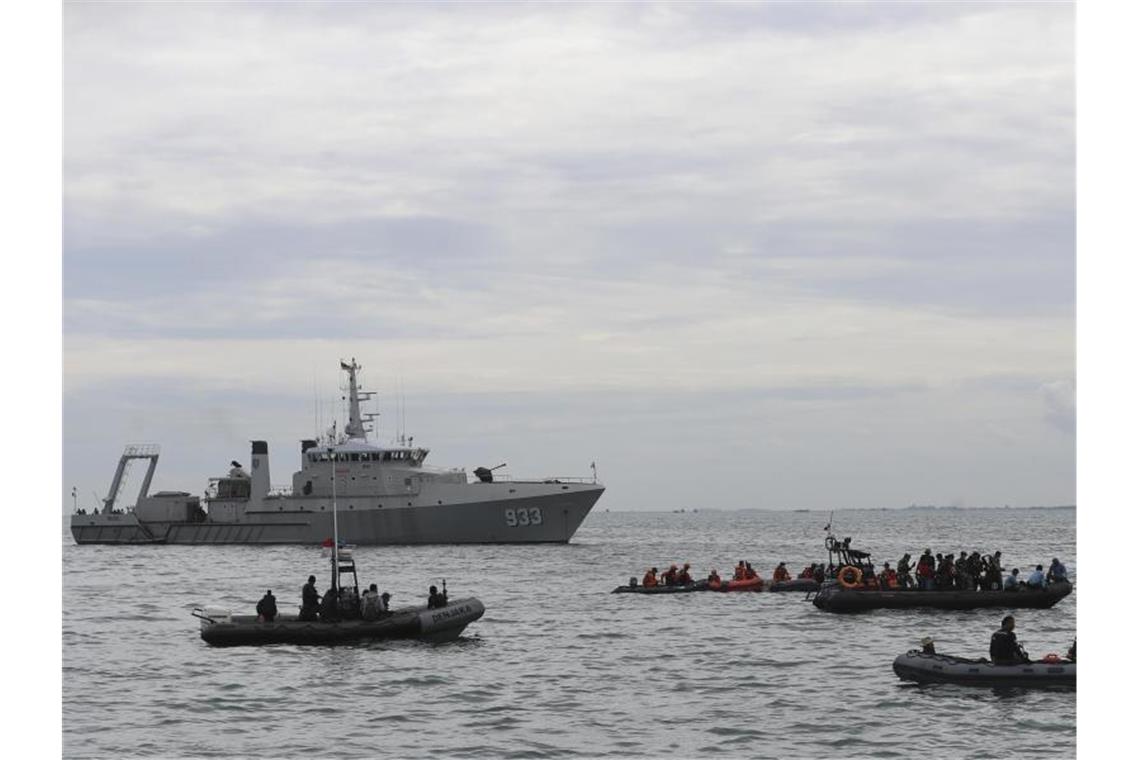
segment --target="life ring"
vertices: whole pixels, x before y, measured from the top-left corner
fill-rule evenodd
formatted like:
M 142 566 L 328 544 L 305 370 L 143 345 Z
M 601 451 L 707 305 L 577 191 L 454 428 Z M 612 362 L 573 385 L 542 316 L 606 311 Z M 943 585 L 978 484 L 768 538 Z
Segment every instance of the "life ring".
M 838 574 L 837 579 L 841 586 L 848 589 L 856 588 L 861 585 L 863 574 L 861 569 L 849 565 L 841 569 Z

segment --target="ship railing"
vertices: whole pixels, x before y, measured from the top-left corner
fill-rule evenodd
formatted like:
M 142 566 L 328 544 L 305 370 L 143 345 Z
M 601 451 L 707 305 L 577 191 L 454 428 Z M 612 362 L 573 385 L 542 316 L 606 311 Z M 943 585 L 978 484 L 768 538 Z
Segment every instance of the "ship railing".
M 496 477 L 494 482 L 503 482 L 529 484 L 588 484 L 597 482 L 592 477 L 570 476 L 556 476 L 537 478 L 515 478 L 508 475 L 503 477 Z
M 267 498 L 280 498 L 290 496 L 293 494 L 293 489 L 291 485 L 271 485 L 267 493 Z

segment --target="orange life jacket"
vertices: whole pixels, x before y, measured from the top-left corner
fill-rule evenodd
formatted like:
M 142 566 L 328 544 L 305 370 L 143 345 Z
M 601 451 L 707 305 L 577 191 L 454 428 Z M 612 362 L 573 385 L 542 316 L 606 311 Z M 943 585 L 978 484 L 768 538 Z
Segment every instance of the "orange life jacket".
M 745 569 L 743 565 L 739 565 L 735 568 L 734 575 L 734 580 L 745 580 Z
M 781 582 L 789 580 L 790 577 L 786 567 L 777 567 L 773 574 L 773 582 Z
M 642 585 L 645 587 L 656 587 L 658 583 L 656 576 L 651 572 L 647 572 L 644 577 Z

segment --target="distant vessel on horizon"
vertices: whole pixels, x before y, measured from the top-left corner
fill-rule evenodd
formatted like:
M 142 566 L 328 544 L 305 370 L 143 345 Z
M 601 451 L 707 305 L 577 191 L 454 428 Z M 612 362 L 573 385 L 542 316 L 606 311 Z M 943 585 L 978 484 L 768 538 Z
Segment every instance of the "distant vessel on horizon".
M 463 468 L 438 468 L 424 465 L 429 449 L 412 445 L 412 439 L 381 447 L 368 441 L 370 415 L 361 416 L 360 401 L 374 395 L 357 387 L 357 372 L 362 368 L 353 361 L 339 365 L 348 375 L 349 418 L 342 435 L 331 432 L 326 440 L 301 440 L 301 469 L 293 474 L 291 489 L 270 489 L 268 443 L 253 440 L 249 474 L 235 460 L 226 476 L 211 478 L 204 499 L 182 492 L 165 491 L 147 494 L 159 457 L 158 445 L 126 446 L 101 509 L 71 515 L 71 533 L 78 544 L 294 544 L 319 543 L 332 535 L 332 504 L 337 501 L 340 540 L 359 545 L 455 544 L 460 543 L 567 543 L 605 490 L 595 477 L 560 477 L 535 480 L 496 480 L 493 471 L 503 466 L 475 468 L 472 483 Z M 128 466 L 137 459 L 149 461 L 134 509 L 114 509 Z

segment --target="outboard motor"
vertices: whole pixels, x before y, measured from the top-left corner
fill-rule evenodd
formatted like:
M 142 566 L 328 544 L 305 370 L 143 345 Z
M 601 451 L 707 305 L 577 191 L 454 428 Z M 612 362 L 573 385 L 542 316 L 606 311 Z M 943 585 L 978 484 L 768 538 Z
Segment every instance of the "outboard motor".
M 506 463 L 502 463 L 492 468 L 480 467 L 475 468 L 474 473 L 481 483 L 493 483 L 493 471 L 506 466 Z

